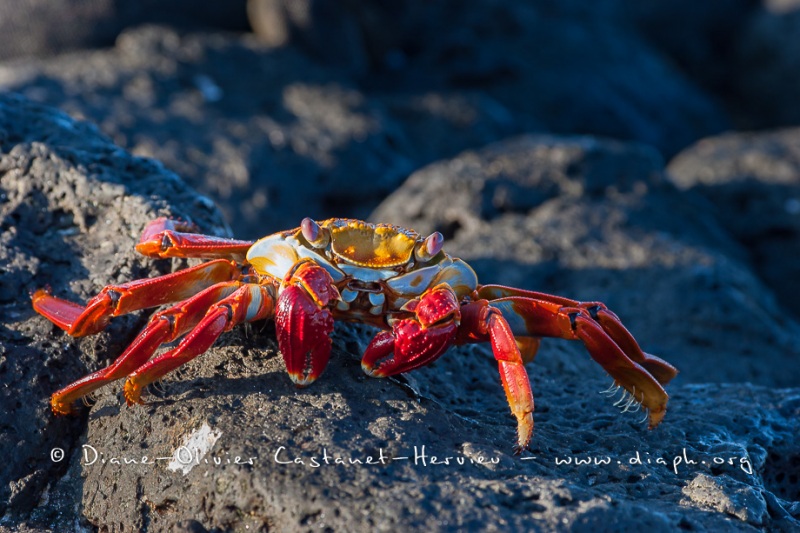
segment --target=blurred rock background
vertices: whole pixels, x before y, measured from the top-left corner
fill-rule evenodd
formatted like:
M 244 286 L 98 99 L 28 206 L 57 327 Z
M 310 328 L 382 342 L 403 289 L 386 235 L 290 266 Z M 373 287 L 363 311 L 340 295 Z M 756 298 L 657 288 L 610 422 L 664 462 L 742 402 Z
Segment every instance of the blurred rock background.
M 0 452 L 11 459 L 0 473 L 0 529 L 198 531 L 412 528 L 582 529 L 645 526 L 653 530 L 787 529 L 800 527 L 800 444 L 796 438 L 800 390 L 800 3 L 793 0 L 670 1 L 478 0 L 474 1 L 246 0 L 230 1 L 4 0 L 0 2 L 0 228 L 3 246 L 0 268 L 0 395 L 9 409 L 0 422 Z M 163 273 L 182 265 L 141 260 L 131 249 L 146 220 L 161 213 L 191 218 L 209 232 L 252 239 L 297 225 L 304 216 L 368 218 L 446 234 L 448 250 L 468 260 L 484 280 L 608 303 L 647 349 L 680 367 L 665 425 L 649 433 L 608 412 L 613 402 L 595 402 L 608 380 L 576 343 L 547 342 L 530 372 L 537 398 L 535 461 L 515 462 L 507 453 L 512 431 L 491 355 L 486 347 L 462 349 L 399 381 L 363 380 L 357 359 L 372 333 L 349 325 L 336 330 L 333 366 L 313 388 L 299 393 L 287 385 L 271 332 L 233 333 L 183 374 L 167 381 L 168 394 L 144 409 L 124 409 L 115 390 L 104 391 L 93 409 L 74 419 L 54 419 L 47 410 L 48 393 L 113 360 L 147 316 L 121 318 L 104 334 L 74 342 L 31 312 L 25 292 L 47 283 L 60 295 L 83 301 L 108 283 Z M 444 453 L 502 455 L 504 465 L 495 470 L 421 469 L 286 471 L 271 468 L 206 470 L 181 478 L 163 469 L 87 468 L 79 463 L 84 443 L 130 452 L 179 446 L 184 434 L 205 420 L 224 433 L 219 449 L 260 455 L 280 444 L 309 453 L 324 445 L 345 454 L 386 447 L 397 454 L 418 444 L 438 442 Z M 662 469 L 552 468 L 552 457 L 580 453 L 616 456 L 647 449 L 670 459 L 687 447 L 694 454 L 747 456 L 755 473 L 701 466 L 672 474 Z M 54 445 L 67 449 L 68 460 L 54 464 L 49 455 Z

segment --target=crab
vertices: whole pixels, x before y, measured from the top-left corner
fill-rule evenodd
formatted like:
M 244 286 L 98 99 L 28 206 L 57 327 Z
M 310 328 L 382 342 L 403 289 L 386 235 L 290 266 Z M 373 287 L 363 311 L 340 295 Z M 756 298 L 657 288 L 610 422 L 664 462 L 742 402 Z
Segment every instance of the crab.
M 616 315 L 601 302 L 581 302 L 564 297 L 498 285 L 481 285 L 469 264 L 443 251 L 443 237 L 438 231 L 424 238 L 416 232 L 394 225 L 335 218 L 318 222 L 306 217 L 298 228 L 276 233 L 254 242 L 201 235 L 191 223 L 163 217 L 148 223 L 135 250 L 151 258 L 198 258 L 208 260 L 163 276 L 107 286 L 84 306 L 55 297 L 47 287 L 31 294 L 34 309 L 74 338 L 101 332 L 113 316 L 170 304 L 153 315 L 144 329 L 113 363 L 55 392 L 50 399 L 53 413 L 61 415 L 73 412 L 73 403 L 114 380 L 125 378 L 124 397 L 130 406 L 141 402 L 142 389 L 209 349 L 220 335 L 238 324 L 266 319 L 275 320 L 278 345 L 291 381 L 299 387 L 309 386 L 324 372 L 331 350 L 331 336 L 335 319 L 368 323 L 380 329 L 366 349 L 361 362 L 364 373 L 377 378 L 397 375 L 431 363 L 453 345 L 490 341 L 506 397 L 517 422 L 516 454 L 527 448 L 532 437 L 534 401 L 525 364 L 533 360 L 543 336 L 582 341 L 591 357 L 615 380 L 610 391 L 624 389 L 619 405 L 644 410 L 651 429 L 658 425 L 664 417 L 669 396 L 663 388 L 678 372 L 666 361 L 644 352 Z M 176 347 L 154 356 L 160 345 L 180 339 Z

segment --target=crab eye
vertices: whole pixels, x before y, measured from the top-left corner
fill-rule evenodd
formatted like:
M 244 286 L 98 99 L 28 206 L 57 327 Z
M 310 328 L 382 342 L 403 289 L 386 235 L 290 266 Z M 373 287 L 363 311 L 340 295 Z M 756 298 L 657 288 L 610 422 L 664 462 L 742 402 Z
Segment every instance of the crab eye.
M 324 248 L 328 242 L 328 233 L 322 229 L 317 222 L 307 216 L 301 223 L 301 231 L 304 237 L 310 244 L 316 248 Z
M 430 235 L 421 243 L 417 247 L 415 251 L 416 259 L 421 262 L 426 262 L 430 260 L 440 252 L 442 248 L 444 239 L 442 234 L 439 232 L 435 232 Z
M 306 240 L 310 242 L 317 240 L 320 231 L 320 227 L 315 221 L 308 217 L 307 217 L 302 220 L 301 225 L 301 229 L 302 233 Z

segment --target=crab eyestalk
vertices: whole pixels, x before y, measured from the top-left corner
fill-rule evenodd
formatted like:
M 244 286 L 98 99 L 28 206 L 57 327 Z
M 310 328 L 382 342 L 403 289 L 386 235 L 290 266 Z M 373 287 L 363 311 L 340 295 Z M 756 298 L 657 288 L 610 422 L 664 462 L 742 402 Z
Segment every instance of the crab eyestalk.
M 321 228 L 317 222 L 307 216 L 301 223 L 301 231 L 304 238 L 315 248 L 325 248 L 330 241 L 330 234 L 327 229 Z
M 418 262 L 428 262 L 440 252 L 443 246 L 444 236 L 439 232 L 434 232 L 417 245 L 414 252 L 415 257 Z

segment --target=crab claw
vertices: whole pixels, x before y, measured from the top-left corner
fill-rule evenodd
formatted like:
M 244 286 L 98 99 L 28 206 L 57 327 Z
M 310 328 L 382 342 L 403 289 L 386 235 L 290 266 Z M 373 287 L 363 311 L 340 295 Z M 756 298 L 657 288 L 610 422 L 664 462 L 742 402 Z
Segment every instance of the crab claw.
M 452 290 L 448 287 L 439 285 L 430 291 L 407 309 L 415 313 L 414 317 L 400 320 L 394 323 L 392 331 L 384 331 L 377 334 L 367 349 L 362 359 L 362 369 L 371 377 L 383 377 L 409 371 L 428 364 L 443 354 L 454 341 L 460 319 L 460 307 Z
M 329 274 L 322 268 L 307 262 L 297 267 L 287 281 L 288 285 L 282 290 L 278 299 L 275 320 L 279 347 L 282 353 L 289 376 L 297 386 L 302 387 L 310 385 L 322 374 L 328 362 L 331 348 L 330 334 L 334 323 L 331 312 L 326 307 L 329 301 L 338 298 L 338 293 Z
M 405 319 L 395 324 L 392 331 L 382 331 L 375 336 L 366 351 L 362 359 L 362 370 L 371 377 L 385 377 L 409 371 L 428 364 L 439 357 L 452 344 L 457 327 L 454 323 L 427 328 L 423 328 L 415 319 Z

